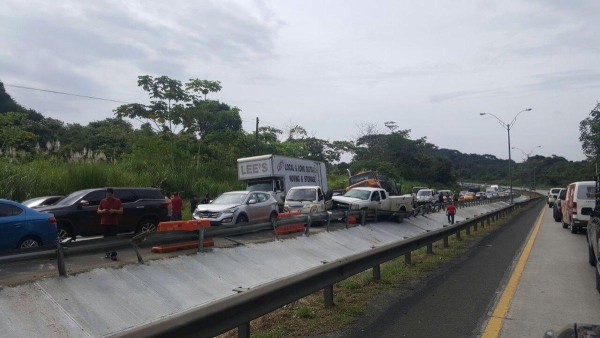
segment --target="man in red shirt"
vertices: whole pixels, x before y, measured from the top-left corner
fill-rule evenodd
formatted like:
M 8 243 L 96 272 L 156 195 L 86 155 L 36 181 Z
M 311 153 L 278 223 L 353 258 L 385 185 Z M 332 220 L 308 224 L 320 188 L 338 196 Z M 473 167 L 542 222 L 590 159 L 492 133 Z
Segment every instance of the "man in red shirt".
M 103 227 L 104 237 L 116 236 L 117 232 L 118 220 L 118 215 L 123 214 L 123 208 L 120 199 L 114 197 L 112 188 L 108 188 L 106 191 L 106 198 L 102 199 L 98 207 L 97 213 L 101 215 L 101 226 Z
M 173 198 L 171 199 L 172 207 L 172 221 L 180 221 L 182 218 L 182 209 L 183 203 L 179 192 L 175 192 Z
M 454 224 L 454 217 L 456 213 L 456 208 L 454 205 L 454 203 L 449 203 L 446 207 L 446 214 L 448 218 L 449 223 Z

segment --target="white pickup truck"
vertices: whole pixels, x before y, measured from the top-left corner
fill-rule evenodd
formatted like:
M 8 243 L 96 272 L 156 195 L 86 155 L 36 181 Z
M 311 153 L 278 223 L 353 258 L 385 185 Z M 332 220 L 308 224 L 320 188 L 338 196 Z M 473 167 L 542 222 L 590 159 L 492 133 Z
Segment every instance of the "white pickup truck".
M 380 188 L 361 187 L 357 187 L 350 190 L 341 196 L 333 196 L 333 203 L 335 208 L 355 210 L 361 210 L 365 209 L 387 211 L 405 213 L 412 211 L 413 207 L 412 204 L 413 200 L 411 195 L 395 196 L 389 196 L 385 190 Z

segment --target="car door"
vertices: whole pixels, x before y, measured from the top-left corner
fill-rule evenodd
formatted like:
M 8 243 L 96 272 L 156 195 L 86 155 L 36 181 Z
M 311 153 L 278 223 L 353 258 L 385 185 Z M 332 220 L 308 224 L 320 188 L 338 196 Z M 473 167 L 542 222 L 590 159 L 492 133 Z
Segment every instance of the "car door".
M 118 233 L 131 232 L 135 230 L 138 222 L 142 217 L 146 211 L 143 203 L 137 203 L 138 197 L 132 189 L 115 189 L 114 191 L 115 197 L 121 200 L 122 205 L 123 209 L 123 214 L 119 216 Z
M 381 209 L 381 197 L 379 191 L 373 191 L 371 195 L 371 204 L 374 208 Z
M 26 219 L 23 210 L 10 204 L 4 203 L 0 203 L 0 250 L 4 250 L 15 249 L 22 235 L 23 237 L 26 226 Z
M 102 189 L 103 190 L 95 190 L 87 194 L 81 199 L 78 207 L 79 211 L 77 213 L 77 224 L 80 234 L 84 236 L 91 236 L 103 234 L 103 230 L 100 224 L 100 216 L 97 211 L 100 202 L 106 195 L 106 191 Z
M 249 194 L 248 195 L 245 201 L 246 209 L 246 214 L 247 212 L 249 222 L 253 222 L 256 221 L 260 214 L 260 204 L 258 198 L 258 193 L 254 192 L 253 192 Z M 256 203 L 249 204 L 251 200 L 254 200 Z

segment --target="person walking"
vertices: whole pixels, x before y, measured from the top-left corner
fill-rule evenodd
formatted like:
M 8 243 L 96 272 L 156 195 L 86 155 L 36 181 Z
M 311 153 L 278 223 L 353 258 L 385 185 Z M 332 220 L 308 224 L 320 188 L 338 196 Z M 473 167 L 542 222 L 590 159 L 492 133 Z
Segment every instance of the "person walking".
M 180 196 L 180 192 L 175 192 L 171 200 L 172 208 L 172 221 L 181 221 L 182 219 L 182 212 L 183 202 Z
M 193 215 L 198 205 L 197 195 L 193 195 L 190 201 L 190 210 L 193 217 Z
M 444 194 L 442 193 L 438 193 L 438 203 L 440 207 L 440 209 L 444 210 Z
M 446 207 L 446 214 L 448 218 L 448 222 L 451 224 L 454 224 L 454 220 L 456 212 L 456 208 L 454 205 L 454 203 L 449 203 Z

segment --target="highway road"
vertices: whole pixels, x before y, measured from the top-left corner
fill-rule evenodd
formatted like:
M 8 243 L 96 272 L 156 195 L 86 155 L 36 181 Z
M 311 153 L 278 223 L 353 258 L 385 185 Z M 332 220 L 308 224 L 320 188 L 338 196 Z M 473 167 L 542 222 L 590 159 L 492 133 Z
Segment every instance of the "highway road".
M 540 202 L 536 207 L 514 218 L 501 229 L 482 240 L 466 259 L 439 273 L 408 295 L 400 293 L 394 301 L 383 301 L 374 307 L 384 309 L 372 314 L 356 326 L 348 336 L 356 337 L 542 337 L 547 329 L 558 330 L 575 322 L 600 324 L 600 295 L 595 288 L 594 268 L 589 265 L 585 234 L 574 235 L 552 219 L 552 210 Z

